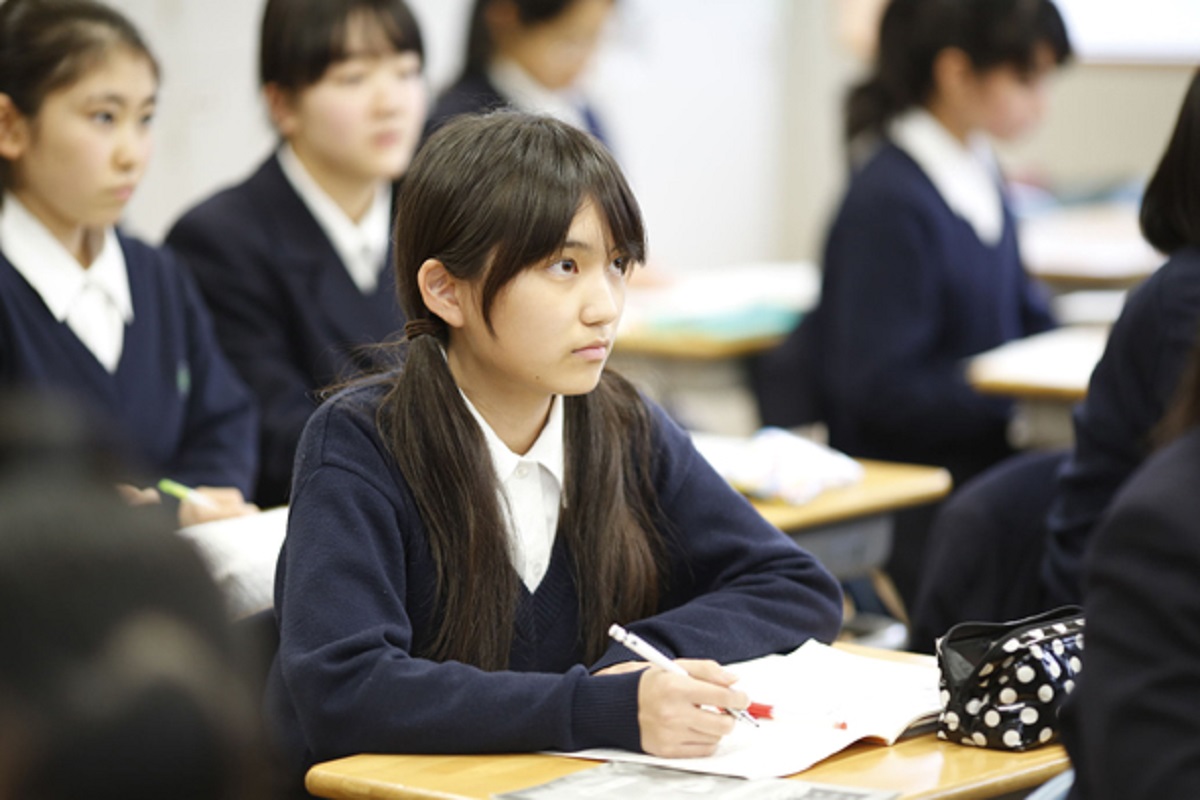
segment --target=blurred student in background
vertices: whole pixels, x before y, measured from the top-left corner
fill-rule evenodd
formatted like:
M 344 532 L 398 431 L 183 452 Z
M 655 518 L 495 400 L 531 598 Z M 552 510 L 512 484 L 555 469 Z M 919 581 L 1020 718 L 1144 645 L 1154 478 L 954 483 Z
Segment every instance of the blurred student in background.
M 253 485 L 257 460 L 253 447 L 258 425 L 251 398 L 219 350 L 206 309 L 186 273 L 169 255 L 124 235 L 113 227 L 144 173 L 152 150 L 151 127 L 159 83 L 158 65 L 137 30 L 120 13 L 88 0 L 9 0 L 0 7 L 0 179 L 4 192 L 0 215 L 0 386 L 65 390 L 114 423 L 144 466 L 159 475 L 197 486 L 207 502 L 182 502 L 178 519 L 183 524 L 253 511 L 243 498 Z M 144 500 L 150 497 L 129 486 L 130 494 Z
M 404 174 L 420 137 L 427 103 L 423 77 L 423 44 L 416 20 L 402 0 L 267 0 L 261 28 L 260 78 L 270 115 L 281 139 L 278 149 L 245 182 L 216 194 L 185 214 L 169 232 L 166 241 L 191 268 L 212 311 L 221 345 L 257 398 L 263 419 L 259 450 L 262 468 L 254 497 L 263 506 L 287 502 L 294 454 L 302 428 L 316 406 L 315 392 L 377 362 L 371 347 L 403 327 L 390 264 L 394 182 Z
M 508 107 L 529 112 L 548 114 L 607 141 L 600 121 L 579 87 L 579 81 L 590 62 L 616 0 L 475 0 L 470 20 L 465 66 L 457 81 L 440 96 L 426 125 L 429 132 L 458 114 L 483 112 Z
M 828 427 L 831 445 L 852 455 L 945 466 L 959 483 L 1012 452 L 1006 438 L 1011 402 L 978 394 L 967 382 L 963 363 L 969 356 L 1054 326 L 1046 298 L 1021 267 L 1014 222 L 990 139 L 1016 140 L 1037 125 L 1045 109 L 1048 78 L 1071 54 L 1064 23 L 1051 0 L 893 0 L 884 11 L 872 74 L 850 92 L 846 108 L 846 136 L 853 163 L 852 179 L 827 236 L 820 304 L 768 365 L 780 382 L 763 386 L 766 421 L 790 423 L 789 408 L 816 409 Z M 911 600 L 928 511 L 903 522 L 889 570 L 906 600 Z M 807 400 L 786 387 L 801 380 L 813 396 Z
M 1022 525 L 1004 521 L 1014 515 L 1014 505 L 993 472 L 946 504 L 931 532 L 929 568 L 913 618 L 917 647 L 926 648 L 953 623 L 966 619 L 997 619 L 1022 616 L 1083 599 L 1083 565 L 1095 528 L 1114 495 L 1152 450 L 1152 430 L 1164 414 L 1180 380 L 1200 321 L 1200 75 L 1198 71 L 1189 85 L 1170 141 L 1144 192 L 1140 216 L 1143 235 L 1154 247 L 1170 256 L 1167 262 L 1131 293 L 1110 334 L 1105 351 L 1091 377 L 1086 398 L 1074 411 L 1074 444 L 1054 481 L 1020 487 L 1022 505 L 1029 507 L 1042 495 L 1042 517 Z M 1021 567 L 1011 567 L 1015 555 L 1020 553 Z

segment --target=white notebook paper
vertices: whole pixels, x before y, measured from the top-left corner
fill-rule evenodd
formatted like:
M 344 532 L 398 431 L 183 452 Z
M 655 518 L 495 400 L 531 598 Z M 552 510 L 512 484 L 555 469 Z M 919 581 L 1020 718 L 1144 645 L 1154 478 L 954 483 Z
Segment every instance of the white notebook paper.
M 759 720 L 759 728 L 740 722 L 711 757 L 670 759 L 613 749 L 592 749 L 560 754 L 595 759 L 651 764 L 683 770 L 749 778 L 779 777 L 800 772 L 861 739 L 891 745 L 909 729 L 924 727 L 935 720 L 940 709 L 937 666 L 932 658 L 920 665 L 851 653 L 811 641 L 787 655 L 774 655 L 725 667 L 741 677 L 737 687 L 747 692 L 752 701 L 773 706 L 772 719 Z

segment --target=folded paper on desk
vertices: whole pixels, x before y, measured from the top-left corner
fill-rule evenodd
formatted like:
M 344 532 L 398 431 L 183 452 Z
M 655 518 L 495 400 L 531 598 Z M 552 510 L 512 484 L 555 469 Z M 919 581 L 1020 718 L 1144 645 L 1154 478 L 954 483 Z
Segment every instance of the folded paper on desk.
M 593 769 L 574 773 L 538 786 L 493 796 L 493 800 L 625 800 L 651 797 L 657 800 L 690 800 L 701 797 L 711 800 L 892 800 L 899 796 L 898 792 L 848 787 L 789 780 L 765 779 L 750 781 L 722 776 L 704 775 L 638 764 L 610 763 Z
M 681 770 L 747 778 L 778 777 L 797 773 L 861 740 L 891 745 L 906 733 L 932 728 L 940 709 L 937 666 L 931 657 L 927 663 L 910 663 L 854 654 L 811 641 L 792 652 L 726 666 L 741 678 L 737 686 L 757 701 L 773 705 L 772 719 L 759 719 L 759 728 L 739 723 L 711 757 L 668 759 L 614 749 L 594 749 L 561 754 L 575 757 L 649 764 Z
M 275 570 L 287 523 L 287 507 L 280 507 L 249 515 L 194 525 L 179 530 L 178 534 L 195 545 L 224 595 L 232 617 L 238 618 L 272 607 Z
M 720 475 L 745 494 L 762 499 L 776 499 L 795 504 L 806 503 L 825 489 L 853 484 L 862 479 L 863 469 L 859 463 L 842 453 L 779 428 L 765 427 L 749 438 L 696 432 L 692 434 L 693 443 Z

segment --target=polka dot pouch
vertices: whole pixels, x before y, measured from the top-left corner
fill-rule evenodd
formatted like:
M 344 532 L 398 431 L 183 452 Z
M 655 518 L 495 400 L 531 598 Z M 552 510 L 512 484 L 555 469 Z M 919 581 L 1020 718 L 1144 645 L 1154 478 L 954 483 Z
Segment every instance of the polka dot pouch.
M 938 722 L 938 737 L 964 745 L 1017 751 L 1030 749 L 1057 740 L 1059 732 L 1058 714 L 1064 702 L 1073 689 L 1082 666 L 1084 618 L 1079 606 L 1068 606 L 1018 621 L 1003 623 L 964 622 L 954 626 L 936 642 L 942 710 Z

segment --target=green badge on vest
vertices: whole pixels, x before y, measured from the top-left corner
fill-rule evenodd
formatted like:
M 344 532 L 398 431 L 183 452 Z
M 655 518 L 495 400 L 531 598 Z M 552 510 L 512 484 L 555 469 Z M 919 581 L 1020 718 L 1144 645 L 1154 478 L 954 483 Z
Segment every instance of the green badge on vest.
M 183 361 L 178 364 L 176 377 L 177 389 L 181 397 L 188 397 L 191 387 L 191 375 L 189 366 L 187 362 Z

